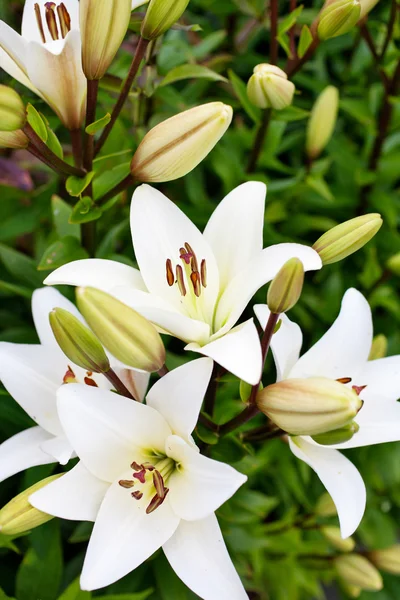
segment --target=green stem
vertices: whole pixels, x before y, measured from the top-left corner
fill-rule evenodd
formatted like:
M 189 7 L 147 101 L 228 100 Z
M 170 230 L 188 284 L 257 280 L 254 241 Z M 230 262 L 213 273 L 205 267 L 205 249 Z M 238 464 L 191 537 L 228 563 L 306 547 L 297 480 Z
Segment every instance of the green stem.
M 114 387 L 117 392 L 126 397 L 130 399 L 134 400 L 134 398 L 130 392 L 112 369 L 109 369 L 109 371 L 103 373 L 105 376 L 110 382 Z
M 36 156 L 51 168 L 60 174 L 66 176 L 74 175 L 75 176 L 81 177 L 85 175 L 85 171 L 81 169 L 68 164 L 51 151 L 51 150 L 36 133 L 29 123 L 26 123 L 22 130 L 28 138 L 30 143 L 28 149 L 33 154 Z
M 257 130 L 252 150 L 250 156 L 246 171 L 248 173 L 252 173 L 256 168 L 259 157 L 263 148 L 264 143 L 268 129 L 271 117 L 271 109 L 267 109 L 263 111 L 262 120 Z
M 129 175 L 113 188 L 103 196 L 97 200 L 97 205 L 103 205 L 109 200 L 113 198 L 134 183 L 134 179 L 130 173 Z

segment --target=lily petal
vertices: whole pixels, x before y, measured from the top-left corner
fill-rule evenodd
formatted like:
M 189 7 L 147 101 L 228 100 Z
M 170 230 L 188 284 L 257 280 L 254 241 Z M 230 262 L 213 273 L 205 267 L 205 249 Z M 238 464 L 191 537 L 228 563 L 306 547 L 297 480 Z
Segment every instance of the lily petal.
M 132 461 L 140 463 L 146 461 L 150 452 L 164 452 L 166 437 L 172 432 L 162 416 L 152 408 L 109 391 L 78 384 L 69 384 L 61 388 L 57 394 L 59 416 L 67 436 L 72 446 L 85 465 L 92 474 L 110 483 L 116 479 L 121 472 L 127 469 Z
M 4 69 L 9 75 L 34 92 L 40 95 L 37 89 L 31 82 L 27 74 L 26 64 L 27 44 L 26 40 L 4 22 L 0 20 L 0 67 Z
M 271 342 L 271 348 L 273 355 L 277 372 L 277 382 L 287 377 L 292 368 L 298 361 L 302 344 L 302 333 L 300 327 L 289 319 L 284 313 L 280 317 L 281 323 L 278 331 L 273 336 Z M 255 313 L 262 328 L 265 329 L 270 315 L 270 311 L 267 305 L 256 305 L 253 307 Z
M 174 471 L 168 482 L 170 503 L 174 511 L 180 518 L 190 521 L 202 519 L 213 513 L 236 492 L 238 488 L 246 482 L 247 477 L 237 471 L 232 467 L 224 463 L 213 460 L 200 454 L 177 436 L 170 436 L 166 442 L 166 454 L 179 464 L 179 469 Z
M 313 376 L 332 378 L 354 377 L 367 362 L 372 342 L 372 323 L 371 310 L 368 303 L 362 294 L 351 287 L 344 295 L 339 315 L 331 327 L 315 345 L 300 358 L 290 373 L 291 378 L 301 378 Z
M 74 453 L 73 449 L 65 436 L 58 436 L 46 441 L 41 444 L 41 449 L 48 454 L 58 462 L 63 465 L 67 464 L 73 455 Z
M 369 400 L 370 395 L 373 399 L 379 397 L 389 399 L 396 402 L 400 396 L 400 356 L 390 356 L 388 357 L 366 362 L 357 375 L 355 383 L 366 387 L 362 394 L 363 399 Z
M 117 375 L 123 382 L 128 389 L 137 401 L 142 402 L 146 394 L 150 378 L 150 373 L 144 372 L 139 371 L 132 369 L 118 367 L 114 369 Z
M 197 352 L 213 359 L 219 364 L 241 379 L 253 385 L 257 384 L 260 380 L 262 368 L 262 357 L 260 341 L 253 319 L 251 319 L 246 322 L 236 327 L 225 335 L 203 346 L 196 343 L 192 343 L 186 346 L 185 350 Z
M 61 518 L 71 520 L 95 521 L 98 511 L 110 484 L 95 477 L 79 462 L 75 467 L 53 482 L 31 495 L 29 499 L 30 504 L 39 510 L 51 515 Z
M 55 462 L 53 457 L 46 453 L 41 448 L 41 444 L 53 437 L 41 427 L 32 427 L 13 436 L 0 445 L 0 482 L 11 476 L 31 467 L 47 464 Z
M 149 0 L 132 0 L 132 10 L 133 10 L 140 6 L 149 2 Z
M 226 548 L 216 516 L 212 514 L 204 519 L 192 522 L 182 520 L 175 532 L 162 548 L 170 564 L 182 581 L 196 594 L 204 600 L 248 600 L 248 596 L 238 575 Z
M 188 363 L 171 371 L 154 384 L 147 396 L 147 404 L 162 414 L 168 423 L 173 433 L 181 437 L 187 442 L 192 443 L 191 434 L 196 426 L 201 407 L 211 376 L 213 365 L 213 361 L 207 358 L 201 358 Z
M 49 321 L 49 313 L 56 307 L 62 308 L 70 312 L 82 322 L 84 322 L 83 319 L 73 303 L 66 298 L 57 290 L 50 288 L 41 288 L 33 291 L 32 302 L 32 314 L 36 330 L 42 345 L 55 347 L 61 352 L 53 334 Z
M 316 473 L 331 496 L 336 506 L 339 518 L 342 538 L 346 538 L 352 535 L 361 522 L 365 510 L 366 498 L 366 489 L 361 476 L 355 466 L 344 456 L 336 450 L 313 445 L 300 437 L 289 438 L 290 448 L 297 458 L 307 463 Z
M 263 233 L 266 187 L 264 183 L 253 181 L 244 183 L 233 190 L 222 200 L 213 213 L 204 231 L 204 237 L 209 243 L 217 260 L 220 276 L 220 291 L 224 290 L 229 282 L 261 252 L 263 247 Z

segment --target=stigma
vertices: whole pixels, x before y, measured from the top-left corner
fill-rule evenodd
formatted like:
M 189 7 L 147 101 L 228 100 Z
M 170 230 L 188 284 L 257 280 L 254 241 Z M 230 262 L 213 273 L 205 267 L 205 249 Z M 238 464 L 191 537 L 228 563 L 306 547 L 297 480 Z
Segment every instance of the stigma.
M 177 264 L 174 271 L 171 259 L 168 258 L 166 262 L 166 281 L 171 288 L 175 283 L 178 286 L 181 296 L 185 297 L 189 289 L 194 293 L 196 297 L 200 297 L 202 290 L 207 287 L 207 273 L 206 260 L 202 259 L 200 263 L 200 268 L 197 257 L 189 243 L 185 242 L 184 246 L 179 249 L 181 264 Z
M 34 3 L 34 10 L 38 28 L 42 42 L 53 41 L 64 39 L 71 29 L 71 20 L 68 11 L 62 2 L 58 5 L 54 2 L 45 2 L 44 7 L 44 17 L 47 27 L 47 31 L 46 31 L 42 17 L 41 8 L 39 3 Z M 50 36 L 51 40 L 46 40 L 46 33 Z

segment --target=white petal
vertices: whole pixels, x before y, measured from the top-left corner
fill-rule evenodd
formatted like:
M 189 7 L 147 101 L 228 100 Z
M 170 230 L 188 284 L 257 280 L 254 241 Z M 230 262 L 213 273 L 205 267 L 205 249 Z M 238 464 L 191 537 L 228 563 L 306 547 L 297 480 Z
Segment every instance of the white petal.
M 284 313 L 280 317 L 281 323 L 278 331 L 273 336 L 271 342 L 271 347 L 277 371 L 277 382 L 287 377 L 290 371 L 298 360 L 302 344 L 302 333 L 300 327 L 289 319 Z M 267 305 L 255 305 L 253 308 L 261 327 L 265 329 L 270 315 L 270 311 Z
M 263 233 L 266 187 L 262 182 L 251 181 L 238 186 L 225 197 L 219 204 L 212 215 L 204 231 L 204 236 L 209 243 L 217 260 L 220 276 L 220 290 L 224 290 L 232 278 L 250 263 L 252 259 L 260 253 L 263 247 Z
M 132 0 L 132 10 L 133 10 L 140 6 L 149 2 L 149 0 Z
M 366 491 L 364 483 L 357 469 L 349 460 L 336 450 L 313 445 L 300 437 L 289 438 L 290 448 L 297 457 L 307 463 L 316 473 L 331 496 L 336 506 L 340 523 L 342 537 L 346 538 L 353 534 L 361 522 L 364 513 L 366 501 Z
M 17 33 L 5 23 L 0 20 L 0 67 L 19 82 L 26 87 L 39 95 L 40 93 L 31 82 L 27 74 L 25 63 L 26 59 L 27 45 L 26 41 Z
M 54 458 L 41 450 L 41 444 L 47 440 L 51 439 L 51 435 L 40 427 L 32 427 L 13 436 L 0 445 L 0 482 L 11 476 L 24 470 L 34 466 L 48 464 L 54 462 Z
M 257 384 L 260 381 L 262 369 L 262 357 L 260 341 L 253 319 L 251 319 L 246 322 L 236 327 L 228 333 L 212 342 L 203 346 L 193 343 L 185 347 L 185 350 L 197 352 L 213 359 L 219 364 L 232 373 L 241 379 L 253 385 Z
M 215 514 L 194 522 L 181 521 L 176 531 L 163 547 L 164 552 L 170 564 L 182 581 L 196 594 L 204 600 L 248 600 L 248 596 L 241 582 L 226 548 Z
M 215 330 L 221 329 L 224 333 L 234 325 L 257 290 L 273 279 L 282 266 L 291 258 L 296 257 L 301 260 L 306 271 L 320 269 L 322 265 L 319 255 L 311 248 L 300 244 L 285 243 L 267 247 L 247 265 L 230 283 L 218 303 L 215 321 Z
M 54 435 L 62 434 L 62 429 L 57 415 L 56 398 L 56 392 L 63 381 L 68 365 L 64 356 L 59 352 L 54 352 L 53 348 L 37 345 L 16 344 L 3 342 L 0 345 L 0 379 L 10 394 L 35 422 Z
M 157 190 L 147 185 L 142 185 L 134 191 L 131 207 L 131 229 L 136 258 L 142 275 L 147 287 L 151 293 L 166 299 L 170 303 L 190 316 L 196 319 L 196 310 L 203 311 L 205 316 L 204 320 L 211 322 L 215 303 L 219 292 L 219 278 L 217 265 L 212 250 L 198 229 L 177 206 Z M 194 301 L 195 307 L 193 313 L 189 313 L 189 304 L 192 308 L 191 297 L 191 282 L 187 283 L 188 294 L 183 299 L 176 284 L 169 287 L 166 276 L 166 261 L 170 258 L 174 272 L 177 265 L 182 265 L 180 248 L 189 243 L 197 257 L 199 268 L 202 260 L 206 260 L 207 268 L 207 287 L 202 289 L 201 296 Z
M 46 441 L 41 444 L 41 449 L 48 454 L 58 462 L 63 465 L 67 464 L 73 455 L 74 454 L 73 449 L 69 442 L 65 436 L 58 436 Z
M 179 468 L 173 472 L 168 482 L 170 503 L 174 511 L 180 518 L 191 521 L 201 519 L 213 513 L 236 492 L 238 488 L 246 482 L 247 477 L 228 465 L 203 456 L 177 436 L 170 436 L 166 443 L 166 451 L 168 456 L 172 458 L 179 464 Z
M 26 40 L 42 43 L 42 39 L 40 33 L 37 22 L 34 9 L 34 4 L 39 4 L 41 11 L 42 20 L 46 39 L 48 42 L 52 39 L 46 25 L 45 10 L 45 0 L 25 0 L 22 22 L 22 35 Z M 71 18 L 71 29 L 79 29 L 79 5 L 78 0 L 62 0 Z
M 354 377 L 367 361 L 372 343 L 372 322 L 371 311 L 368 303 L 361 293 L 354 289 L 349 289 L 344 295 L 339 315 L 331 327 L 313 347 L 300 358 L 290 373 L 290 378 L 315 376 L 333 378 Z
M 146 394 L 150 378 L 150 373 L 138 371 L 134 369 L 118 367 L 114 369 L 116 373 L 137 401 L 142 402 Z
M 32 302 L 32 314 L 36 330 L 40 340 L 41 344 L 55 347 L 59 349 L 58 345 L 53 334 L 49 321 L 49 313 L 55 308 L 63 308 L 71 313 L 80 320 L 84 322 L 79 312 L 73 303 L 66 298 L 57 290 L 50 288 L 41 288 L 33 291 Z
M 98 511 L 110 484 L 95 477 L 79 462 L 76 466 L 61 477 L 33 494 L 29 499 L 30 504 L 39 510 L 57 517 L 70 520 L 95 521 Z
M 366 385 L 367 387 L 363 390 L 362 397 L 368 399 L 370 396 L 375 397 L 377 396 L 395 401 L 400 398 L 400 356 L 390 356 L 388 357 L 366 362 L 356 376 L 354 383 L 357 385 Z
M 155 383 L 147 395 L 147 404 L 162 414 L 168 423 L 173 433 L 191 443 L 191 434 L 196 426 L 201 407 L 211 376 L 213 365 L 213 361 L 207 358 L 201 358 L 188 363 L 170 372 Z
M 100 508 L 89 544 L 83 568 L 81 579 L 81 589 L 86 590 L 93 590 L 111 584 L 139 566 L 171 537 L 179 523 L 179 519 L 173 512 L 167 500 L 152 513 L 146 515 L 144 502 L 132 498 L 129 490 L 123 488 L 116 482 L 110 487 Z
M 69 384 L 61 388 L 57 394 L 59 415 L 66 434 L 72 446 L 85 465 L 93 475 L 110 482 L 114 481 L 118 474 L 126 470 L 133 461 L 140 463 L 148 459 L 147 456 L 151 451 L 164 452 L 166 438 L 170 433 L 170 429 L 162 416 L 152 408 L 106 390 L 78 384 Z

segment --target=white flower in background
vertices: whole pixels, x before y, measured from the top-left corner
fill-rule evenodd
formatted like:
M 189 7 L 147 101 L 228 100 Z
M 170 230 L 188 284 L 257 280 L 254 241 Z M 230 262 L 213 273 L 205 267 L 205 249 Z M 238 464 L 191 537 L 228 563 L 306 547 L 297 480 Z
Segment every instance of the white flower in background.
M 32 300 L 32 314 L 41 344 L 21 344 L 0 342 L 0 380 L 10 394 L 34 421 L 37 425 L 15 435 L 0 445 L 0 481 L 30 467 L 56 462 L 66 465 L 73 453 L 72 447 L 65 436 L 58 416 L 56 402 L 56 393 L 59 387 L 66 383 L 77 381 L 84 382 L 89 386 L 97 385 L 109 390 L 112 386 L 104 376 L 87 372 L 72 363 L 63 353 L 57 344 L 49 323 L 49 312 L 56 307 L 64 308 L 82 320 L 75 306 L 57 291 L 49 288 L 35 290 Z M 134 396 L 142 400 L 148 382 L 149 375 L 126 369 L 111 356 L 111 364 Z
M 248 182 L 234 189 L 216 208 L 202 234 L 178 207 L 160 192 L 146 184 L 138 187 L 133 196 L 131 208 L 131 227 L 135 254 L 141 272 L 127 265 L 107 260 L 89 259 L 69 263 L 56 270 L 44 282 L 49 285 L 66 284 L 95 287 L 109 293 L 135 309 L 165 332 L 187 342 L 186 350 L 191 350 L 212 358 L 229 371 L 251 384 L 257 384 L 260 378 L 262 365 L 259 337 L 253 319 L 234 327 L 255 292 L 274 277 L 283 265 L 292 257 L 298 257 L 303 263 L 305 270 L 320 269 L 322 264 L 319 256 L 312 248 L 292 243 L 279 244 L 263 249 L 263 229 L 266 186 L 258 182 Z
M 194 443 L 191 434 L 196 424 L 202 403 L 212 372 L 212 359 L 200 358 L 176 369 L 157 381 L 148 394 L 146 406 L 107 391 L 74 384 L 61 388 L 58 393 L 58 409 L 61 422 L 70 442 L 80 459 L 78 465 L 61 478 L 29 497 L 31 504 L 44 512 L 66 519 L 95 521 L 81 576 L 81 587 L 85 590 L 98 589 L 114 582 L 136 568 L 161 546 L 172 567 L 188 587 L 205 600 L 247 600 L 247 596 L 227 552 L 214 512 L 246 481 L 246 477 L 230 466 L 201 455 Z
M 132 10 L 133 10 L 143 5 L 148 3 L 150 1 L 148 0 L 132 0 Z
M 346 385 L 355 387 L 364 403 L 354 420 L 360 428 L 348 442 L 326 446 L 319 445 L 309 436 L 289 437 L 290 448 L 296 456 L 307 463 L 315 471 L 330 494 L 337 508 L 343 538 L 350 536 L 357 528 L 365 511 L 366 493 L 364 482 L 354 465 L 335 448 L 346 449 L 400 440 L 400 405 L 397 401 L 400 395 L 400 355 L 368 361 L 372 343 L 373 332 L 371 311 L 368 303 L 361 293 L 354 289 L 349 289 L 344 295 L 340 313 L 333 325 L 314 346 L 299 358 L 302 341 L 302 334 L 299 326 L 283 315 L 281 327 L 273 337 L 271 345 L 276 365 L 278 381 L 295 378 L 322 377 L 332 379 L 351 379 Z M 258 304 L 254 309 L 262 327 L 266 324 L 269 314 L 267 306 Z
M 65 126 L 72 130 L 79 129 L 83 121 L 86 108 L 86 79 L 82 71 L 81 56 L 81 40 L 79 28 L 79 0 L 65 0 L 61 2 L 46 2 L 42 0 L 26 0 L 24 8 L 22 24 L 22 35 L 18 34 L 4 22 L 0 20 L 0 66 L 11 76 L 37 94 L 51 106 Z

